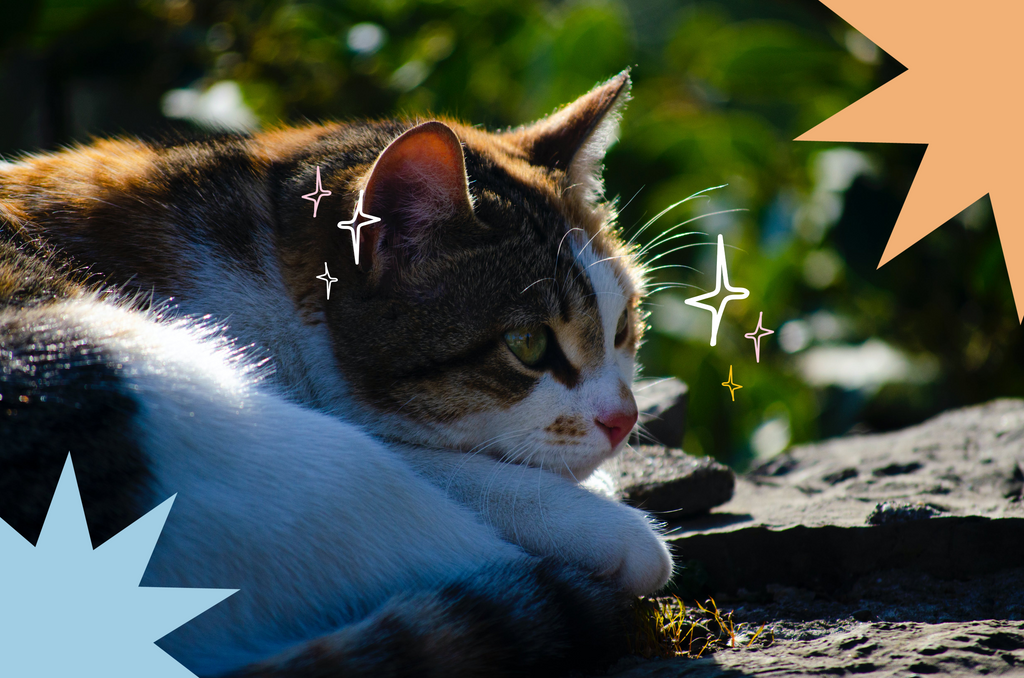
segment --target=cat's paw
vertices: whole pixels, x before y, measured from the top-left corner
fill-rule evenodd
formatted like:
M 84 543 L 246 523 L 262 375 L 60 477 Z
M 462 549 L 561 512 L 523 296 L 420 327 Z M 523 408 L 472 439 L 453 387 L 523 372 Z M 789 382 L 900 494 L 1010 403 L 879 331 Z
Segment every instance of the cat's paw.
M 644 512 L 622 505 L 615 505 L 619 510 L 613 520 L 608 521 L 603 537 L 592 541 L 590 555 L 593 559 L 594 571 L 599 578 L 610 580 L 627 592 L 636 595 L 651 594 L 665 585 L 672 575 L 673 563 L 668 547 Z

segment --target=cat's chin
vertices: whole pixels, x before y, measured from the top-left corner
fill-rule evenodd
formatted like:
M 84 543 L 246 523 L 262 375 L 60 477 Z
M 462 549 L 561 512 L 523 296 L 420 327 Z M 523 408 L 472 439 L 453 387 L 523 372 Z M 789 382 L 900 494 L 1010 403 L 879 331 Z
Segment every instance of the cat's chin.
M 563 467 L 560 474 L 579 483 L 581 483 L 593 475 L 602 464 L 616 455 L 618 450 L 614 450 L 589 463 L 582 465 L 570 467 Z
M 518 460 L 518 462 L 533 467 L 542 469 L 577 483 L 582 483 L 595 473 L 600 466 L 618 454 L 621 450 L 622 445 L 618 448 L 605 450 L 594 450 L 592 455 L 579 455 L 578 450 L 574 450 L 579 458 L 572 460 L 567 460 L 558 450 L 549 455 L 535 455 L 527 460 Z

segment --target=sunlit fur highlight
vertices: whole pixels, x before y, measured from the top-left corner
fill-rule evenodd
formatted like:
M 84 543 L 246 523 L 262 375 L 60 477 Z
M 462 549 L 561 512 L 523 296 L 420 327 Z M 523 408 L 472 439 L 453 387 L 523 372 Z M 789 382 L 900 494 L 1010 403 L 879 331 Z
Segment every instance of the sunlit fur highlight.
M 151 143 L 131 139 L 107 140 L 0 164 L 0 516 L 29 538 L 37 535 L 60 470 L 70 448 L 96 546 L 173 493 L 178 495 L 142 584 L 149 586 L 237 588 L 241 591 L 159 643 L 199 675 L 551 675 L 616 646 L 616 616 L 628 595 L 650 594 L 668 581 L 672 559 L 649 515 L 590 492 L 578 483 L 617 450 L 595 420 L 635 408 L 630 386 L 642 323 L 636 312 L 644 276 L 614 230 L 614 208 L 600 198 L 599 164 L 629 86 L 625 72 L 536 124 L 494 134 L 447 118 L 343 123 L 274 129 L 256 135 Z M 365 232 L 365 259 L 356 267 L 348 234 L 335 227 L 375 183 L 428 190 L 380 193 L 374 207 L 388 218 Z M 561 358 L 540 369 L 527 368 L 503 343 L 503 332 L 522 325 L 549 327 Z M 318 167 L 329 196 L 314 217 L 306 200 Z M 325 261 L 338 279 L 328 303 L 320 276 Z M 625 308 L 631 328 L 625 341 L 614 341 L 616 322 Z M 388 149 L 414 163 L 380 163 Z M 424 157 L 441 163 L 423 172 Z

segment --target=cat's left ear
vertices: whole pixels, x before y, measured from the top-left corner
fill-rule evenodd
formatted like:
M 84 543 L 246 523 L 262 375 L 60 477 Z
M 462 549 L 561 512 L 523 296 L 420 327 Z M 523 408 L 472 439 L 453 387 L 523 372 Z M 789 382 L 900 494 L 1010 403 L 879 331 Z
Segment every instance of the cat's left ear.
M 389 248 L 395 256 L 404 256 L 423 248 L 445 223 L 472 217 L 473 210 L 466 172 L 464 155 L 460 140 L 449 127 L 439 121 L 430 121 L 413 127 L 391 142 L 378 158 L 368 176 L 364 193 L 364 208 L 367 213 L 380 217 L 384 224 L 377 237 L 366 243 L 370 258 Z
M 531 164 L 564 172 L 570 186 L 582 188 L 584 199 L 592 202 L 598 200 L 603 192 L 601 174 L 604 155 L 614 139 L 621 110 L 628 99 L 631 82 L 627 69 L 549 116 L 531 124 L 506 133 L 506 138 L 522 150 Z

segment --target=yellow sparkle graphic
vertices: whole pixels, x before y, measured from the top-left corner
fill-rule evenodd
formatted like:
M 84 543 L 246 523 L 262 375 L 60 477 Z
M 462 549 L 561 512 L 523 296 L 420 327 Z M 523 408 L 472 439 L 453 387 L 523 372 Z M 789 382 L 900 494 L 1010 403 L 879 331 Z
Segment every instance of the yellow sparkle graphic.
M 880 267 L 987 194 L 991 201 L 1019 319 L 1024 322 L 1024 201 L 1021 197 L 1020 157 L 1024 157 L 1024 129 L 1020 117 L 1024 95 L 1018 79 L 1024 60 L 1020 45 L 1020 28 L 1024 23 L 1024 4 L 1016 0 L 977 0 L 968 5 L 911 0 L 895 3 L 888 0 L 821 0 L 824 4 L 893 56 L 908 70 L 801 136 L 797 140 L 928 144 L 927 151 L 880 261 Z
M 729 377 L 727 382 L 722 382 L 722 385 L 729 388 L 731 397 L 733 402 L 735 401 L 735 391 L 743 387 L 744 386 L 734 383 L 733 376 L 733 367 L 734 366 L 730 365 L 729 372 Z

